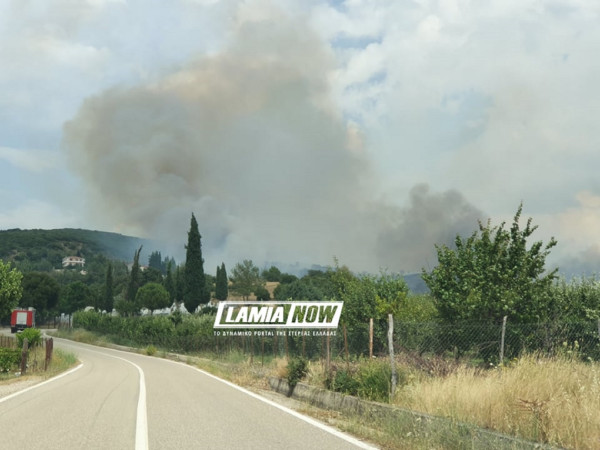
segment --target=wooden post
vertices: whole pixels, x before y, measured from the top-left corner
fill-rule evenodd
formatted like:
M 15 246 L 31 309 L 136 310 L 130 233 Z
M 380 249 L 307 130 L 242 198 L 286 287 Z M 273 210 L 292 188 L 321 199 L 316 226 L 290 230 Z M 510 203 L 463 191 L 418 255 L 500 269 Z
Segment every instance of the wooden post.
M 395 364 L 394 349 L 393 336 L 394 324 L 393 315 L 388 313 L 388 342 L 390 358 L 391 368 L 391 398 L 393 398 L 396 389 L 397 379 L 396 368 Z
M 45 360 L 44 369 L 46 372 L 48 368 L 52 359 L 53 351 L 53 338 L 51 338 L 46 341 L 46 355 Z
M 502 328 L 501 335 L 500 352 L 499 359 L 499 363 L 502 364 L 503 362 L 504 355 L 505 335 L 507 318 L 506 314 L 503 318 Z
M 369 325 L 369 356 L 372 360 L 373 356 L 373 339 L 374 329 L 373 322 L 373 318 L 370 318 Z

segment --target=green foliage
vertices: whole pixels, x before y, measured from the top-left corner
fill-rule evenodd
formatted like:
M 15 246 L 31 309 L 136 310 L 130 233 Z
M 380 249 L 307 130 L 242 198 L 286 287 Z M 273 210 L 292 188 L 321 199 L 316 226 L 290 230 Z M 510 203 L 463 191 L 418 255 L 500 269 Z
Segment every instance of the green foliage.
M 326 383 L 328 389 L 350 395 L 357 396 L 364 399 L 381 402 L 388 402 L 391 388 L 391 367 L 387 361 L 379 360 L 372 361 L 364 360 L 355 365 L 346 368 L 338 367 L 334 367 L 330 376 Z M 400 370 L 398 384 L 400 386 L 406 384 L 408 378 L 404 372 Z
M 406 304 L 406 300 L 408 296 L 408 287 L 403 277 L 391 275 L 383 272 L 380 276 L 371 280 L 375 287 L 376 312 L 382 317 L 386 317 L 390 314 L 397 316 Z
M 272 266 L 268 269 L 262 270 L 261 277 L 264 279 L 269 282 L 280 282 L 281 280 L 281 272 L 276 266 Z
M 560 280 L 552 286 L 549 305 L 552 309 L 551 320 L 596 320 L 600 319 L 600 282 L 597 277 L 580 278 L 568 281 Z
M 42 337 L 41 330 L 34 328 L 27 328 L 22 331 L 16 334 L 17 341 L 20 348 L 24 347 L 23 346 L 24 339 L 28 339 L 28 347 L 31 348 L 37 345 L 41 342 Z
M 242 262 L 236 264 L 232 271 L 232 289 L 245 299 L 248 299 L 249 295 L 254 292 L 258 286 L 263 286 L 263 281 L 260 276 L 259 268 L 255 266 L 252 260 L 243 260 Z
M 202 253 L 201 250 L 201 236 L 198 229 L 198 224 L 194 215 L 192 214 L 189 233 L 188 231 L 188 242 L 186 246 L 186 260 L 184 274 L 184 285 L 183 300 L 186 307 L 190 312 L 194 312 L 200 304 L 206 304 L 210 299 L 210 292 L 206 287 L 206 283 L 204 274 Z
M 291 299 L 294 300 L 310 300 L 314 301 L 323 299 L 323 295 L 322 291 L 315 287 L 309 279 L 303 278 L 302 279 L 294 281 L 288 284 L 279 284 L 274 291 L 274 297 L 278 299 L 285 300 Z
M 520 204 L 510 230 L 506 230 L 503 223 L 497 227 L 492 227 L 489 222 L 485 225 L 479 222 L 479 229 L 466 239 L 457 236 L 454 250 L 443 245 L 436 246 L 439 264 L 429 273 L 423 271 L 423 278 L 437 301 L 440 315 L 446 321 L 479 320 L 498 322 L 506 315 L 513 321 L 532 322 L 545 320 L 549 314 L 548 305 L 552 283 L 556 276 L 556 269 L 545 274 L 545 259 L 556 242 L 552 237 L 546 246 L 540 241 L 534 243 L 528 248 L 527 242 L 537 227 L 532 225 L 529 218 L 524 229 L 520 229 L 519 221 L 522 209 Z
M 157 351 L 157 349 L 154 345 L 151 345 L 147 346 L 145 351 L 146 353 L 146 355 L 151 356 L 155 355 Z
M 305 358 L 299 357 L 294 357 L 289 359 L 287 366 L 287 380 L 290 386 L 293 387 L 300 381 L 305 377 L 308 372 L 308 362 Z
M 258 285 L 260 286 L 255 287 L 254 292 L 255 295 L 257 299 L 262 301 L 265 300 L 270 300 L 270 294 L 268 290 L 263 286 Z
M 117 317 L 92 311 L 79 311 L 73 314 L 73 323 L 75 328 L 82 328 L 92 332 L 98 332 L 109 336 L 120 342 L 138 346 L 143 348 L 152 345 L 159 348 L 185 352 L 203 349 L 214 349 L 214 337 L 213 333 L 214 315 L 188 315 L 174 314 L 170 316 L 122 317 Z
M 219 300 L 226 300 L 228 296 L 228 278 L 224 262 L 219 266 L 221 267 L 217 266 L 216 278 L 215 293 L 215 298 Z
M 38 313 L 43 313 L 56 307 L 58 303 L 60 291 L 60 287 L 57 281 L 47 273 L 39 272 L 28 272 L 23 275 L 22 283 L 23 289 L 23 294 L 19 304 L 22 307 L 34 307 Z
M 169 261 L 167 265 L 166 275 L 163 283 L 165 288 L 169 294 L 169 298 L 171 303 L 175 302 L 176 298 L 176 290 L 175 279 L 172 272 L 172 263 Z
M 23 276 L 19 271 L 14 268 L 11 269 L 11 265 L 0 260 L 0 319 L 1 319 L 10 315 L 11 310 L 16 307 L 22 295 L 23 289 L 21 284 Z
M 159 251 L 155 251 L 150 254 L 149 258 L 148 263 L 149 268 L 151 268 L 155 269 L 161 273 L 162 273 L 162 259 L 161 252 Z
M 139 266 L 139 259 L 142 248 L 142 245 L 135 251 L 134 255 L 133 262 L 125 296 L 125 299 L 131 302 L 134 302 L 138 290 L 142 283 L 140 267 Z
M 112 259 L 128 261 L 132 251 L 145 241 L 140 239 L 113 233 L 79 229 L 27 230 L 13 229 L 0 231 L 0 259 L 13 261 L 22 272 L 37 271 L 44 271 L 48 272 L 62 267 L 62 258 L 69 255 L 79 255 L 86 258 L 86 270 L 88 270 L 88 264 L 92 263 L 95 256 L 102 254 Z
M 73 312 L 95 304 L 94 295 L 90 287 L 81 281 L 77 281 L 68 285 L 61 290 L 61 297 L 59 301 L 59 311 L 66 313 L 73 313 Z
M 112 312 L 114 305 L 114 290 L 113 273 L 112 264 L 108 263 L 106 270 L 106 275 L 103 294 L 102 298 L 103 298 L 102 304 L 101 304 L 99 309 L 107 311 L 108 313 Z
M 15 368 L 20 364 L 21 360 L 21 349 L 16 349 L 0 347 L 0 372 L 8 372 Z
M 135 303 L 140 308 L 145 307 L 151 311 L 165 308 L 171 305 L 168 292 L 166 290 L 160 283 L 151 282 L 144 285 L 138 290 Z

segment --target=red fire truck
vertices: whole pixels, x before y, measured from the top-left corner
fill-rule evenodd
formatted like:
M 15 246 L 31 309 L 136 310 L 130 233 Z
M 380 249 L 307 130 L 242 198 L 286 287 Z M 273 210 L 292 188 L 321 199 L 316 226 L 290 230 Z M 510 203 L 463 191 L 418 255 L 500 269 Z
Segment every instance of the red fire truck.
M 35 327 L 35 308 L 30 307 L 26 309 L 13 309 L 11 316 L 11 333 L 15 333 L 23 330 L 27 328 Z

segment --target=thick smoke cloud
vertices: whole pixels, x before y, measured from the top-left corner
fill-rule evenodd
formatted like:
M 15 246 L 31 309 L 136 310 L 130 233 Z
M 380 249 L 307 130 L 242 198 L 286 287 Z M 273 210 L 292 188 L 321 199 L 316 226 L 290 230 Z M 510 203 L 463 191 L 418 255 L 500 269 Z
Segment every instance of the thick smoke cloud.
M 377 244 L 378 258 L 383 266 L 398 269 L 402 267 L 412 270 L 417 270 L 421 268 L 430 269 L 437 264 L 434 244 L 443 244 L 452 246 L 457 234 L 462 236 L 469 235 L 477 229 L 477 221 L 483 218 L 483 213 L 473 206 L 457 191 L 448 191 L 438 194 L 429 192 L 429 186 L 421 183 L 410 190 L 410 205 L 405 209 L 395 208 L 391 209 L 386 221 L 379 235 Z
M 327 78 L 335 66 L 328 50 L 304 25 L 273 13 L 238 18 L 229 47 L 218 53 L 193 62 L 162 79 L 135 87 L 117 87 L 87 100 L 64 130 L 64 147 L 72 167 L 84 181 L 91 216 L 99 228 L 153 238 L 172 245 L 162 250 L 181 258 L 192 211 L 197 217 L 203 239 L 203 251 L 208 264 L 231 263 L 250 257 L 256 262 L 273 261 L 331 264 L 334 256 L 355 270 L 419 270 L 429 259 L 434 243 L 447 240 L 468 225 L 473 230 L 479 213 L 456 192 L 432 195 L 421 185 L 412 190 L 409 209 L 375 203 L 376 179 L 354 127 L 348 127 L 332 101 Z

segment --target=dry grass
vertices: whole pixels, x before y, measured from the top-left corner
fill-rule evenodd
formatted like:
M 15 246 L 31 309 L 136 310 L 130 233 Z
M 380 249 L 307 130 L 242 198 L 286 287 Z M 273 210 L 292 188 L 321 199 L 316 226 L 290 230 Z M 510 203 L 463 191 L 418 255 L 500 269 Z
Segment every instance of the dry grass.
M 574 358 L 560 357 L 549 359 L 529 355 L 515 361 L 511 366 L 483 372 L 472 368 L 462 367 L 446 377 L 431 378 L 406 387 L 399 392 L 395 404 L 436 415 L 449 417 L 525 438 L 571 448 L 600 448 L 600 363 L 584 363 Z

